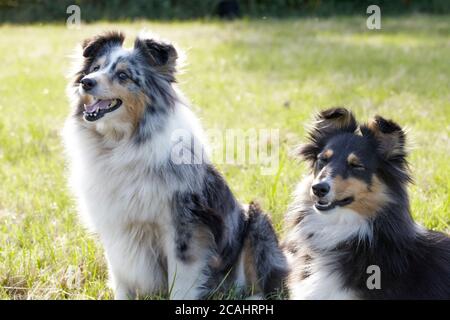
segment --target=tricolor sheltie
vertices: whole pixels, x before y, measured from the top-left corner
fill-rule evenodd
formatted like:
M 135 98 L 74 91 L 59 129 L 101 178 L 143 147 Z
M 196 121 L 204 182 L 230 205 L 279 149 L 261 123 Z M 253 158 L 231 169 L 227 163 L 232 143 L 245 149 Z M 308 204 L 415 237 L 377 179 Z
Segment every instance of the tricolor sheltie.
M 85 41 L 82 46 L 81 65 L 68 89 L 74 111 L 67 120 L 64 130 L 65 145 L 70 159 L 71 185 L 76 195 L 80 212 L 92 230 L 98 234 L 105 250 L 113 290 L 117 299 L 132 298 L 164 293 L 175 299 L 194 299 L 211 297 L 216 293 L 235 288 L 240 289 L 251 287 L 267 295 L 280 289 L 286 270 L 286 262 L 268 217 L 253 203 L 246 212 L 237 201 L 224 180 L 205 155 L 201 127 L 175 85 L 177 51 L 171 44 L 144 37 L 137 37 L 131 50 L 123 48 L 124 35 L 117 32 L 110 32 Z
M 335 108 L 320 113 L 314 126 L 309 135 L 310 142 L 300 148 L 300 154 L 311 164 L 312 174 L 297 187 L 294 201 L 287 215 L 288 234 L 284 243 L 292 270 L 288 282 L 291 299 L 450 299 L 450 239 L 444 234 L 427 230 L 416 224 L 411 217 L 407 189 L 410 180 L 405 148 L 405 133 L 397 124 L 378 116 L 367 125 L 358 125 L 351 112 L 342 108 Z

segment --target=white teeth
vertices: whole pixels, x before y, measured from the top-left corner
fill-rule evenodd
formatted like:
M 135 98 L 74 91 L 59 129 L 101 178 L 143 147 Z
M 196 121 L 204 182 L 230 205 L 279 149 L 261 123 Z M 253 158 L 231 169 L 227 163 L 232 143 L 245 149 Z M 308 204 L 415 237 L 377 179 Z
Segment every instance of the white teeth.
M 91 117 L 96 117 L 97 115 L 97 113 L 95 112 L 89 112 L 85 111 L 82 113 L 86 116 Z

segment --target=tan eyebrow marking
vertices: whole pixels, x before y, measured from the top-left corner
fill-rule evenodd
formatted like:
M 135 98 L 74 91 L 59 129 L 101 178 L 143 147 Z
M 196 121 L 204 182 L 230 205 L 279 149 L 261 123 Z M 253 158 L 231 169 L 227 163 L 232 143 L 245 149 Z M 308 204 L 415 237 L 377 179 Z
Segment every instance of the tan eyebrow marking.
M 328 150 L 324 151 L 322 155 L 323 155 L 323 157 L 328 159 L 332 157 L 334 153 L 335 152 L 331 149 L 326 149 Z
M 361 162 L 359 158 L 353 153 L 350 153 L 347 159 L 347 162 L 350 164 L 361 164 Z

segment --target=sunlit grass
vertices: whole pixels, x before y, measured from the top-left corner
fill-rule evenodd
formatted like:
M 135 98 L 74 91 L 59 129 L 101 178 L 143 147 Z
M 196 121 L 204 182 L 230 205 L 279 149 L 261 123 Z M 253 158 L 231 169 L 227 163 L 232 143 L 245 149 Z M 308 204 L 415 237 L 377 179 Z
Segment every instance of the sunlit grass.
M 86 233 L 77 220 L 74 204 L 66 187 L 66 171 L 59 133 L 68 110 L 65 87 L 70 54 L 78 41 L 106 29 L 122 29 L 129 35 L 128 45 L 132 43 L 131 37 L 144 27 L 176 43 L 187 52 L 187 64 L 179 78 L 179 85 L 189 98 L 206 128 L 228 129 L 273 128 L 280 130 L 281 152 L 280 167 L 276 175 L 262 175 L 258 166 L 250 165 L 235 166 L 218 164 L 238 198 L 245 202 L 256 199 L 270 212 L 279 231 L 293 188 L 307 169 L 287 155 L 292 147 L 304 140 L 305 126 L 316 110 L 341 104 L 350 108 L 363 120 L 377 113 L 397 121 L 408 129 L 412 148 L 410 158 L 415 184 L 410 189 L 412 210 L 416 219 L 429 228 L 448 231 L 450 222 L 449 193 L 450 183 L 449 144 L 450 116 L 450 17 L 414 16 L 384 19 L 382 31 L 370 31 L 364 28 L 365 18 L 303 19 L 284 21 L 238 21 L 229 23 L 213 22 L 95 24 L 82 26 L 81 30 L 69 30 L 60 25 L 40 26 L 0 26 L 0 59 L 2 63 L 0 80 L 0 298 L 65 299 L 105 299 L 113 297 L 107 286 L 106 268 L 101 248 L 93 236 Z

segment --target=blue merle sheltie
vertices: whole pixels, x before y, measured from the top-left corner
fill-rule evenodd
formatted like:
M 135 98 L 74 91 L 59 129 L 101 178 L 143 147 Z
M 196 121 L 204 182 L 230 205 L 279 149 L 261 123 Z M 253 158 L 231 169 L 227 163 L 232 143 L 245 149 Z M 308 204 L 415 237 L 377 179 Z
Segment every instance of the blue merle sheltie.
M 351 112 L 343 108 L 335 108 L 321 112 L 309 134 L 309 142 L 299 148 L 300 154 L 311 165 L 311 174 L 300 183 L 295 193 L 295 199 L 288 212 L 286 219 L 288 231 L 284 244 L 289 262 L 293 267 L 288 280 L 289 293 L 292 299 L 450 299 L 450 238 L 442 233 L 427 230 L 415 223 L 411 217 L 407 186 L 411 180 L 408 170 L 405 146 L 405 133 L 400 126 L 379 116 L 367 124 L 358 124 Z
M 247 210 L 237 201 L 225 181 L 206 156 L 201 126 L 175 84 L 177 51 L 172 44 L 145 36 L 136 37 L 133 48 L 123 48 L 124 34 L 117 32 L 109 32 L 84 41 L 78 58 L 79 63 L 68 89 L 73 111 L 66 121 L 64 132 L 65 144 L 70 161 L 70 184 L 76 196 L 80 213 L 92 231 L 98 234 L 105 251 L 112 288 L 117 299 L 135 298 L 164 293 L 172 299 L 197 299 L 213 297 L 228 290 L 237 289 L 244 293 L 249 288 L 267 295 L 280 289 L 288 267 L 269 219 L 256 204 L 251 204 Z

